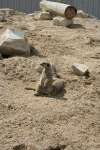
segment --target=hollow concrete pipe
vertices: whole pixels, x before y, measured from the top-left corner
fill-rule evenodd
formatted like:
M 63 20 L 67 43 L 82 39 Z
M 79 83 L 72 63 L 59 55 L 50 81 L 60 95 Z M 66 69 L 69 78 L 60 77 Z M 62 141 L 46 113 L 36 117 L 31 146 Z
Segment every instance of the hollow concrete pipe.
M 47 11 L 53 14 L 59 15 L 68 18 L 66 19 L 71 19 L 75 17 L 77 13 L 77 9 L 73 6 L 62 3 L 57 2 L 53 2 L 45 0 L 42 0 L 40 3 L 40 8 L 45 11 Z

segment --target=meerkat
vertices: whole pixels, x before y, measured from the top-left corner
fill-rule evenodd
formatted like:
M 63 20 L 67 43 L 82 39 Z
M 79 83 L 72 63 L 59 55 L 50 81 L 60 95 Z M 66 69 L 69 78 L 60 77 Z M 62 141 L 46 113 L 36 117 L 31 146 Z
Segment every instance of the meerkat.
M 53 75 L 52 68 L 50 64 L 51 63 L 44 63 L 46 62 L 40 64 L 43 68 L 41 76 L 39 81 L 37 85 L 36 93 L 35 94 L 36 96 L 42 94 L 50 95 L 49 94 L 51 93 L 51 89 L 53 81 Z
M 55 68 L 54 70 L 55 66 L 53 66 L 49 63 L 44 62 L 44 63 L 39 64 L 43 67 L 42 72 L 42 74 L 41 74 L 39 82 L 37 84 L 36 90 L 34 91 L 36 91 L 34 95 L 36 96 L 45 95 L 52 96 L 50 95 L 55 95 L 64 90 L 65 85 L 65 81 L 64 80 L 59 78 L 59 76 L 58 78 L 56 72 Z M 32 88 L 25 88 L 29 90 L 35 90 Z
M 44 62 L 39 65 L 42 67 L 41 74 L 39 81 L 38 80 L 37 85 L 36 89 L 35 89 L 31 87 L 25 87 L 26 90 L 31 90 L 38 91 L 35 93 L 46 93 L 47 89 L 49 89 L 50 86 L 52 81 L 54 80 L 52 80 L 53 78 L 53 73 L 51 64 L 47 63 L 48 62 Z
M 50 95 L 54 95 L 58 94 L 64 90 L 65 86 L 65 82 L 64 80 L 59 78 L 58 76 L 57 78 L 57 72 L 56 74 L 55 66 L 53 66 L 49 63 L 42 63 L 41 66 L 43 66 L 44 69 L 43 69 L 41 77 L 38 85 L 37 92 L 38 93 L 40 93 Z
M 53 94 L 54 95 L 60 94 L 62 91 L 66 91 L 64 90 L 65 88 L 65 82 L 66 84 L 65 80 L 57 78 L 55 78 L 52 84 L 52 88 Z

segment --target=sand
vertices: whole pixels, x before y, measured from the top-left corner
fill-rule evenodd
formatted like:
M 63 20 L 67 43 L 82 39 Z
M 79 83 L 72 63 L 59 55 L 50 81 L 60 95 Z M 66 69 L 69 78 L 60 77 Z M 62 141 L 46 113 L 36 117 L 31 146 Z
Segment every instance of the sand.
M 13 150 L 14 146 L 21 144 L 30 145 L 28 148 L 19 146 L 16 150 L 28 150 L 30 146 L 30 150 L 36 150 L 35 146 L 39 150 L 44 150 L 51 146 L 54 148 L 58 145 L 65 145 L 65 147 L 58 149 L 71 150 L 100 150 L 100 21 L 93 18 L 75 18 L 73 26 L 69 28 L 58 26 L 54 26 L 51 21 L 45 21 L 35 20 L 34 16 L 30 16 L 22 14 L 20 15 L 15 15 L 8 18 L 8 22 L 4 23 L 0 23 L 0 32 L 7 27 L 15 27 L 22 31 L 25 31 L 26 36 L 33 47 L 34 45 L 35 51 L 34 55 L 27 58 L 15 56 L 17 57 L 7 58 L 0 60 L 0 150 Z M 35 87 L 40 75 L 36 72 L 36 66 L 41 62 L 47 60 L 54 63 L 57 68 L 58 73 L 60 74 L 62 78 L 66 80 L 66 92 L 64 97 L 38 97 L 34 96 L 34 91 L 25 90 L 25 87 L 28 86 Z M 82 77 L 75 75 L 72 70 L 71 67 L 73 63 L 83 63 L 89 67 L 90 74 L 90 78 L 86 79 Z

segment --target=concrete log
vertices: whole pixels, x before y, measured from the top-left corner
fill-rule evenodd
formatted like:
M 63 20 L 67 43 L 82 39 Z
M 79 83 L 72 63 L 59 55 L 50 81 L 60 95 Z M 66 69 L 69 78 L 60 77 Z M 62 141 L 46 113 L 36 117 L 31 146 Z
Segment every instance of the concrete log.
M 53 14 L 54 14 L 65 17 L 65 18 L 70 19 L 74 18 L 75 17 L 77 13 L 77 9 L 73 6 L 72 6 L 65 4 L 57 2 L 54 2 L 43 0 L 40 2 L 40 7 L 43 11 L 47 11 Z

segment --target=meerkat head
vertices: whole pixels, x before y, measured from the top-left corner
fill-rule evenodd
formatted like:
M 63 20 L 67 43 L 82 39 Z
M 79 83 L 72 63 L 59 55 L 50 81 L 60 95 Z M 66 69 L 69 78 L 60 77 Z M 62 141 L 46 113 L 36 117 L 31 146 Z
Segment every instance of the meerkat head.
M 51 67 L 50 63 L 48 63 L 44 62 L 44 63 L 39 64 L 46 69 L 49 69 Z
M 40 64 L 43 68 L 43 71 L 45 71 L 45 76 L 46 74 L 47 78 L 51 80 L 53 76 L 53 73 L 51 64 L 47 62 L 44 62 Z

